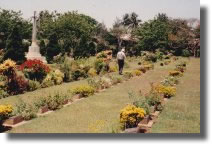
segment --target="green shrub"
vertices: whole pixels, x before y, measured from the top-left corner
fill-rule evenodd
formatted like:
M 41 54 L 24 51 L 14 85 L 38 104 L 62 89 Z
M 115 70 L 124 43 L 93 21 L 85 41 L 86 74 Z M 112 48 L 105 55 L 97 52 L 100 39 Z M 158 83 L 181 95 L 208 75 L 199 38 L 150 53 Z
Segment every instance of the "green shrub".
M 88 76 L 88 75 L 85 71 L 81 69 L 76 69 L 78 70 L 73 70 L 71 73 L 71 79 L 74 80 L 78 80 L 80 78 L 87 78 Z
M 156 55 L 153 53 L 149 53 L 145 55 L 144 58 L 145 61 L 150 61 L 155 63 L 156 61 L 157 63 L 157 55 Z
M 53 80 L 51 75 L 48 74 L 41 84 L 41 87 L 44 88 L 49 87 L 54 85 L 54 80 Z
M 20 103 L 16 105 L 15 115 L 21 115 L 24 119 L 25 120 L 30 120 L 36 117 L 37 117 L 35 109 L 33 106 L 22 101 Z
M 37 110 L 42 107 L 47 106 L 48 106 L 47 103 L 47 97 L 39 97 L 36 101 L 35 99 L 34 105 L 36 109 Z
M 26 88 L 30 91 L 33 91 L 38 89 L 41 88 L 41 85 L 38 81 L 34 80 L 29 80 L 28 84 L 28 88 Z
M 95 78 L 89 78 L 87 79 L 88 85 L 89 85 L 95 89 L 98 90 L 101 88 L 100 81 L 99 79 Z
M 113 84 L 121 83 L 123 80 L 121 76 L 111 76 L 111 80 Z
M 2 75 L 0 75 L 0 99 L 3 98 L 10 96 L 9 95 L 7 92 L 7 84 L 6 77 Z
M 78 86 L 72 89 L 70 92 L 75 95 L 76 94 L 78 94 L 83 97 L 87 97 L 93 95 L 95 91 L 95 90 L 92 86 L 88 85 L 82 85 Z
M 71 68 L 72 62 L 68 59 L 66 58 L 63 64 L 60 65 L 60 69 L 64 74 L 64 81 L 66 82 L 70 82 L 72 80 L 71 77 Z
M 64 101 L 68 99 L 68 96 L 63 94 L 61 94 L 57 92 L 58 93 L 52 94 L 54 95 L 49 95 L 46 99 L 46 103 L 49 110 L 54 110 L 62 108 L 62 107 L 64 103 Z
M 106 64 L 103 60 L 104 59 L 96 59 L 95 64 L 94 62 L 94 67 L 96 70 L 98 75 L 99 74 L 100 74 L 101 71 L 105 70 Z
M 189 50 L 185 49 L 183 50 L 182 51 L 182 55 L 183 57 L 187 57 L 191 56 L 191 54 Z
M 173 86 L 178 84 L 179 82 L 178 78 L 177 77 L 169 76 L 167 77 L 162 81 L 161 82 L 162 85 L 167 86 Z
M 127 72 L 124 72 L 124 77 L 125 79 L 129 79 L 133 77 L 133 73 L 129 71 L 125 71 Z

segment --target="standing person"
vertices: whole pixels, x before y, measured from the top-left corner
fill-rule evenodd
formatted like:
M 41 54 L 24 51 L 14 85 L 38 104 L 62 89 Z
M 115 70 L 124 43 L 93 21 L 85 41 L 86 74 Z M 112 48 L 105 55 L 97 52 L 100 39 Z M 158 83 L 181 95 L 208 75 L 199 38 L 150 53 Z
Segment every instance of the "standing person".
M 125 53 L 125 49 L 123 49 L 117 53 L 117 58 L 119 69 L 119 74 L 122 75 L 122 73 L 124 65 L 124 61 L 126 57 Z

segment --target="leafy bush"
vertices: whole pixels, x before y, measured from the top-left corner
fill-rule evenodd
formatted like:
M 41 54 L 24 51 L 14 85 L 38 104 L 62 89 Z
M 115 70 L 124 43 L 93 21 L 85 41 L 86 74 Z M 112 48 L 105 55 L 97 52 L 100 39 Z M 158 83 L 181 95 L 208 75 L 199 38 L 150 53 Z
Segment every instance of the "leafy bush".
M 137 126 L 139 122 L 143 119 L 146 114 L 145 110 L 141 108 L 137 108 L 136 106 L 132 105 L 127 105 L 126 107 L 121 110 L 120 117 L 120 122 L 122 126 L 122 128 L 132 128 Z
M 23 71 L 24 74 L 26 78 L 30 79 L 31 80 L 36 80 L 40 82 L 42 82 L 42 81 L 46 76 L 49 71 L 50 73 L 50 68 L 45 64 L 41 61 L 39 60 L 29 60 L 25 61 L 20 67 L 20 70 Z
M 71 93 L 75 95 L 76 94 L 78 94 L 83 97 L 87 97 L 94 94 L 95 90 L 92 86 L 88 85 L 82 85 L 78 86 L 72 89 L 71 92 Z
M 30 91 L 33 91 L 38 89 L 41 88 L 41 85 L 38 81 L 30 80 L 28 82 L 28 88 L 26 88 Z
M 0 105 L 0 126 L 3 121 L 4 120 L 10 117 L 13 111 L 13 109 L 11 105 Z

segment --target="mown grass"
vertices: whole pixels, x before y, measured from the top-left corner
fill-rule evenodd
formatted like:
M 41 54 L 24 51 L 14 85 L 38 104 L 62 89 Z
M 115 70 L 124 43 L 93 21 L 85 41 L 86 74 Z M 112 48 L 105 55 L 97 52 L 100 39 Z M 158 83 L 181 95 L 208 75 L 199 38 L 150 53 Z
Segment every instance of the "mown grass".
M 77 102 L 70 105 L 46 116 L 37 118 L 19 127 L 12 129 L 11 133 L 110 133 L 119 128 L 119 114 L 121 109 L 128 103 L 130 103 L 130 100 L 128 96 L 128 91 L 133 91 L 138 92 L 140 89 L 144 94 L 150 90 L 150 82 L 158 82 L 162 80 L 164 76 L 168 75 L 168 71 L 174 68 L 175 63 L 171 63 L 170 65 L 162 67 L 157 63 L 154 70 L 147 73 L 140 77 L 135 77 L 129 81 L 115 86 L 101 93 L 99 93 Z M 62 90 L 60 91 L 65 91 L 70 88 L 70 84 L 68 87 L 61 85 L 61 87 L 58 86 L 54 87 Z M 48 89 L 50 92 L 54 88 Z
M 160 115 L 157 123 L 153 125 L 152 132 L 155 133 L 200 133 L 200 59 L 196 59 L 192 58 L 189 63 L 187 70 L 183 77 L 180 79 L 180 83 L 177 87 L 177 95 L 173 98 L 166 104 L 165 108 Z

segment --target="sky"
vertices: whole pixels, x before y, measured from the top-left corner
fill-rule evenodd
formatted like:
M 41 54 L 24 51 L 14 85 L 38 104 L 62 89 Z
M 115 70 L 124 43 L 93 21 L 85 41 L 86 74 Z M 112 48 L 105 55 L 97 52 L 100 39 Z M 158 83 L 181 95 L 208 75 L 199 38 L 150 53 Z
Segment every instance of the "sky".
M 136 12 L 139 16 L 142 21 L 146 21 L 152 19 L 159 13 L 166 13 L 169 17 L 176 18 L 195 18 L 200 19 L 200 0 L 0 0 L 0 8 L 4 9 L 8 9 L 17 11 L 21 10 L 24 18 L 28 19 L 33 15 L 33 11 L 37 11 L 46 10 L 52 11 L 57 10 L 58 12 L 77 11 L 84 14 L 88 15 L 94 18 L 99 22 L 104 22 L 107 27 L 111 27 L 117 17 L 120 18 L 126 13 Z

